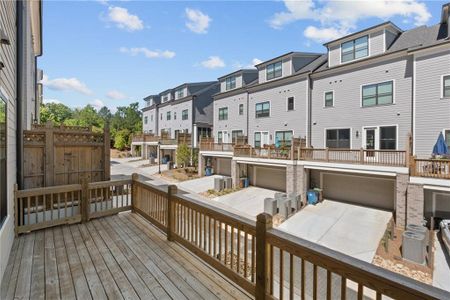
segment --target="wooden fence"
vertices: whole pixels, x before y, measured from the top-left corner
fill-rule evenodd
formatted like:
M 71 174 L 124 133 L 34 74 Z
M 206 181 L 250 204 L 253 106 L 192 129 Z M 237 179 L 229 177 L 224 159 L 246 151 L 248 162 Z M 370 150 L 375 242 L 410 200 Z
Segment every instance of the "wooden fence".
M 54 126 L 50 124 L 44 125 L 35 125 L 32 130 L 24 130 L 24 154 L 23 177 L 20 183 L 20 187 L 24 189 L 81 183 L 81 179 L 85 177 L 91 182 L 110 180 L 110 141 L 109 130 L 105 129 L 104 133 L 97 133 L 93 132 L 87 127 L 61 126 Z
M 107 182 L 20 191 L 16 191 L 16 219 L 22 220 L 33 219 L 28 214 L 58 207 L 58 213 L 68 202 L 55 204 L 54 195 L 66 193 L 78 195 L 69 197 L 71 202 L 68 206 L 79 206 L 79 210 L 73 209 L 75 218 L 62 220 L 50 223 L 41 217 L 32 227 L 22 223 L 16 224 L 16 232 L 23 232 L 70 222 L 88 221 L 92 217 L 104 216 L 130 209 L 141 215 L 164 232 L 168 240 L 179 243 L 258 299 L 381 299 L 385 296 L 395 299 L 450 299 L 450 293 L 444 291 L 316 244 L 291 235 L 285 232 L 272 228 L 272 216 L 265 214 L 258 215 L 256 221 L 239 216 L 207 203 L 189 198 L 178 192 L 176 186 L 160 187 L 139 180 L 135 173 L 131 179 Z M 33 197 L 43 197 L 43 201 L 32 202 Z M 128 199 L 123 202 L 118 200 L 123 198 Z M 93 212 L 97 208 L 97 215 Z

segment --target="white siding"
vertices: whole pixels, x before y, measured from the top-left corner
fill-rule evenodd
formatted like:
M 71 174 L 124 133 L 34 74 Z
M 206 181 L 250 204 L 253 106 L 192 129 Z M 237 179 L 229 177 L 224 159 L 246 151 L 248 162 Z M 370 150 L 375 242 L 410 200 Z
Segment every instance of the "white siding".
M 217 143 L 217 132 L 226 130 L 229 134 L 229 141 L 231 141 L 231 134 L 233 130 L 242 130 L 244 135 L 247 135 L 247 92 L 243 92 L 243 93 L 228 97 L 217 100 L 214 101 L 214 121 L 213 135 Z M 218 118 L 219 112 L 219 108 L 223 107 L 228 107 L 228 120 L 220 120 L 220 122 Z M 239 106 L 240 104 L 244 105 L 244 111 L 243 115 L 239 115 Z
M 340 44 L 338 45 L 329 46 L 329 56 L 328 63 L 329 67 L 332 67 L 340 64 L 340 59 L 341 54 L 340 49 Z
M 143 131 L 147 133 L 148 132 L 153 132 L 151 133 L 157 134 L 157 120 L 158 122 L 157 115 L 157 110 L 158 109 L 154 108 L 143 112 Z M 146 125 L 145 123 L 145 117 L 147 117 L 148 121 Z
M 384 51 L 385 40 L 384 39 L 384 31 L 380 30 L 369 35 L 369 56 L 379 55 L 383 53 Z

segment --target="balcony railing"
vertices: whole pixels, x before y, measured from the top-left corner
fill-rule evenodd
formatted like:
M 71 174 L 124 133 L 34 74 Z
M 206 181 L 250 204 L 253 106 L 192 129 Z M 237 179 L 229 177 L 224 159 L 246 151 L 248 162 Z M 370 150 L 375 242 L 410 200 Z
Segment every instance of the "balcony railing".
M 168 135 L 158 136 L 151 134 L 134 134 L 132 138 L 132 142 L 158 142 L 163 145 L 175 145 L 184 143 L 190 145 L 191 145 L 191 134 L 181 133 L 179 133 L 175 139 L 170 138 Z
M 204 142 L 202 141 L 199 146 L 201 151 L 214 151 L 229 152 L 233 152 L 234 144 L 232 143 L 220 143 L 208 142 Z
M 132 142 L 155 142 L 159 141 L 160 137 L 152 134 L 134 134 L 132 137 Z
M 16 233 L 35 230 L 67 223 L 86 222 L 92 218 L 115 214 L 124 210 L 131 210 L 141 215 L 163 231 L 169 240 L 180 244 L 235 283 L 259 299 L 307 298 L 318 299 L 343 299 L 352 298 L 362 299 L 366 297 L 381 299 L 385 296 L 397 299 L 450 299 L 450 293 L 378 267 L 286 233 L 272 227 L 272 216 L 265 214 L 258 215 L 256 222 L 234 214 L 210 204 L 187 197 L 182 193 L 178 193 L 177 186 L 161 187 L 139 180 L 137 174 L 133 174 L 132 179 L 51 188 L 16 191 L 16 219 L 21 220 L 16 225 Z M 32 219 L 36 220 L 33 226 L 23 227 Z M 56 218 L 61 221 L 49 222 Z
M 434 178 L 441 179 L 450 179 L 450 159 L 421 159 L 413 158 L 411 161 L 411 175 L 414 176 Z

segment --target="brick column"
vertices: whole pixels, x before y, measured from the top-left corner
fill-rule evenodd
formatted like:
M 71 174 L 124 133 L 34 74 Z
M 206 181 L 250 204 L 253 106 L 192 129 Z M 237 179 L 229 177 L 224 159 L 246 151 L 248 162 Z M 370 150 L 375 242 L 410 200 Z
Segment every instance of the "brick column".
M 292 193 L 300 194 L 303 202 L 306 200 L 306 190 L 308 186 L 308 180 L 309 182 L 308 173 L 306 169 L 305 169 L 303 165 L 287 165 L 286 170 L 286 190 L 287 194 Z
M 201 177 L 205 176 L 206 159 L 205 158 L 201 153 L 199 150 L 198 157 L 198 175 Z
M 306 203 L 306 192 L 308 187 L 309 181 L 309 174 L 307 170 L 305 169 L 303 165 L 297 165 L 296 167 L 297 171 L 296 192 L 300 194 L 301 195 L 301 199 L 303 203 Z
M 406 214 L 408 219 L 406 220 L 408 224 L 412 224 L 421 225 L 423 221 L 424 213 L 424 192 L 423 185 L 417 184 L 409 184 L 407 191 L 407 210 Z
M 409 175 L 405 174 L 397 174 L 396 179 L 396 201 L 395 208 L 396 226 L 401 229 L 404 229 L 406 225 L 406 219 L 407 197 L 407 191 L 409 179 Z
M 286 167 L 286 193 L 288 194 L 297 192 L 297 166 L 288 164 Z

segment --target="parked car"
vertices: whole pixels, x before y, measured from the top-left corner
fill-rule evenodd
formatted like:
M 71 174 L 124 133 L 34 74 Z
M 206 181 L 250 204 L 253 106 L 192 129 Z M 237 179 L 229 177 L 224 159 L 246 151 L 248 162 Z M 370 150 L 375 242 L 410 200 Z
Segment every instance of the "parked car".
M 447 220 L 442 220 L 440 223 L 440 228 L 442 239 L 449 254 L 450 256 L 450 219 L 445 219 Z

